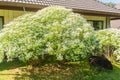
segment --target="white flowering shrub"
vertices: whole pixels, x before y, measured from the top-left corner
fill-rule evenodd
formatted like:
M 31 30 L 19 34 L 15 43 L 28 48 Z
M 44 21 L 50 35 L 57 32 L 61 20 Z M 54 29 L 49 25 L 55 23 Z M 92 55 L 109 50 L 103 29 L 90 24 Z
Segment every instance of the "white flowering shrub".
M 63 7 L 56 6 L 52 7 L 48 7 L 37 12 L 32 14 L 27 14 L 18 18 L 6 25 L 4 29 L 0 31 L 0 55 L 2 58 L 0 58 L 2 62 L 3 57 L 3 54 L 6 54 L 8 59 L 9 60 L 10 60 L 15 57 L 17 57 L 21 60 L 26 62 L 27 61 L 40 59 L 39 58 L 40 55 L 44 56 L 45 54 L 50 55 L 52 55 L 56 57 L 55 59 L 57 60 L 61 60 L 65 59 L 69 61 L 75 61 L 83 59 L 87 57 L 88 55 L 95 54 L 96 42 L 96 38 L 94 34 L 94 30 L 93 29 L 80 14 L 74 13 L 70 9 L 66 9 Z M 46 60 L 49 58 L 45 58 Z
M 97 38 L 100 42 L 100 49 L 106 54 L 111 54 L 109 55 L 113 54 L 116 58 L 116 60 L 120 60 L 120 56 L 119 58 L 120 54 L 120 30 L 119 29 L 115 29 L 111 28 L 112 29 L 107 29 L 98 31 L 96 32 L 97 36 Z

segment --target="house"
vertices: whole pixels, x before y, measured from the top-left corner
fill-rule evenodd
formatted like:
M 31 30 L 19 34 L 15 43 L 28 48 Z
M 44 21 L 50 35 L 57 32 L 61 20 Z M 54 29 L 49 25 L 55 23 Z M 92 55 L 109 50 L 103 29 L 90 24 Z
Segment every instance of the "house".
M 110 7 L 102 3 L 97 0 L 86 0 L 88 1 L 84 0 L 0 0 L 0 28 L 2 28 L 2 25 L 7 23 L 11 21 L 15 18 L 19 16 L 28 12 L 34 12 L 41 9 L 46 7 L 49 6 L 55 5 L 64 6 L 67 8 L 73 9 L 74 12 L 82 14 L 87 20 L 95 29 L 95 30 L 99 29 L 108 28 L 110 27 L 110 18 L 113 17 L 120 17 L 120 10 L 113 8 Z
M 112 17 L 110 22 L 111 24 L 112 29 L 113 28 L 117 28 L 120 29 L 120 17 Z M 115 7 L 115 8 L 120 10 L 120 4 L 117 4 Z

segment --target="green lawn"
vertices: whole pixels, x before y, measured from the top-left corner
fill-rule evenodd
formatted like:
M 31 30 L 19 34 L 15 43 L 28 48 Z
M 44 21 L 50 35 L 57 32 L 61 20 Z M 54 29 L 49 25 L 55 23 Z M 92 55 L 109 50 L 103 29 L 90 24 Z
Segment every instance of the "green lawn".
M 120 80 L 120 64 L 114 64 L 114 70 L 112 71 L 105 70 L 99 71 L 93 70 L 93 71 L 89 69 L 89 66 L 88 68 L 87 63 L 83 65 L 80 65 L 84 63 L 79 64 L 81 63 L 68 63 L 63 65 L 53 64 L 41 64 L 39 67 L 33 68 L 31 66 L 22 64 L 18 61 L 12 61 L 14 62 L 9 62 L 5 63 L 5 62 L 0 64 L 0 80 Z

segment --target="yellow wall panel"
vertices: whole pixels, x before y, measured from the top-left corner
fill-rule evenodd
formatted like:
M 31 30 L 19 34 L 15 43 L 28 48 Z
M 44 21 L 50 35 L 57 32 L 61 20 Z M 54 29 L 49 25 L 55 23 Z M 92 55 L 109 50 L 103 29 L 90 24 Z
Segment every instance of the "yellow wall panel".
M 24 14 L 26 13 L 24 11 L 20 11 L 10 10 L 0 10 L 0 16 L 3 16 L 4 18 L 4 23 L 6 24 L 13 20 L 15 18 Z
M 106 28 L 106 17 L 102 16 L 95 16 L 85 15 L 84 18 L 86 18 L 88 20 L 99 20 L 104 22 L 103 26 L 104 24 L 104 28 Z

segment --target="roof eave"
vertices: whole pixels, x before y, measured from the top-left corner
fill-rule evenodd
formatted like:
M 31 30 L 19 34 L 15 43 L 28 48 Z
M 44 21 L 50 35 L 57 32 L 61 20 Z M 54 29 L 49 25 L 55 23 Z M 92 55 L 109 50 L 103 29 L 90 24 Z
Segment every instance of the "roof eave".
M 73 9 L 73 11 L 79 13 L 87 15 L 94 15 L 105 16 L 116 17 L 120 17 L 120 13 L 107 12 L 101 11 L 90 10 L 78 9 Z
M 48 6 L 43 5 L 33 4 L 22 3 L 12 2 L 10 2 L 0 1 L 0 9 L 14 10 L 18 10 L 23 11 L 24 9 L 22 8 L 25 8 L 26 11 L 36 11 L 41 9 Z

